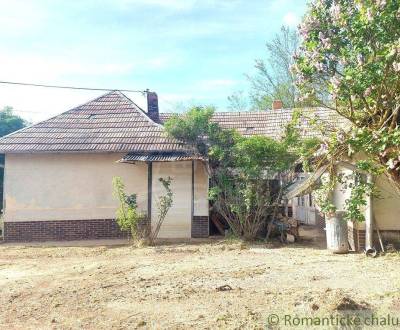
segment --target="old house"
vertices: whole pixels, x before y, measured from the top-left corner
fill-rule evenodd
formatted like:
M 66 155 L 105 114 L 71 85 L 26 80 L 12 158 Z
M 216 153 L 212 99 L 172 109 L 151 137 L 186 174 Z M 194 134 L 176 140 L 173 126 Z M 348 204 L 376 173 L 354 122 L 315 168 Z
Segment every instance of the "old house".
M 13 133 L 0 139 L 0 153 L 5 153 L 4 212 L 4 240 L 11 241 L 91 239 L 121 237 L 122 233 L 114 220 L 117 202 L 112 195 L 112 179 L 116 176 L 122 177 L 128 192 L 137 194 L 139 208 L 153 220 L 156 216 L 155 207 L 161 187 L 158 178 L 170 176 L 173 180 L 174 203 L 161 229 L 159 237 L 166 238 L 208 237 L 208 202 L 207 198 L 208 180 L 204 162 L 190 148 L 167 136 L 159 122 L 157 94 L 147 93 L 149 109 L 145 112 L 123 94 L 117 91 L 113 91 L 52 118 Z
M 0 139 L 0 152 L 5 154 L 3 234 L 6 241 L 63 240 L 106 238 L 115 238 L 123 236 L 114 219 L 117 202 L 112 195 L 112 179 L 116 176 L 122 177 L 129 193 L 137 193 L 139 209 L 153 221 L 156 216 L 156 202 L 161 190 L 158 178 L 171 176 L 173 180 L 174 203 L 160 231 L 160 238 L 178 238 L 209 237 L 208 177 L 205 160 L 200 158 L 192 148 L 166 136 L 162 125 L 172 114 L 159 113 L 156 93 L 148 93 L 148 111 L 144 111 L 123 94 L 117 91 L 112 91 L 89 102 L 47 120 L 13 133 Z M 263 135 L 276 139 L 282 137 L 286 126 L 293 116 L 294 109 L 283 109 L 275 104 L 271 110 L 256 112 L 216 112 L 212 119 L 224 128 L 234 128 L 244 136 Z M 313 199 L 312 191 L 307 187 L 309 180 L 324 173 L 304 173 L 300 170 L 288 194 L 294 217 L 304 223 L 324 227 L 324 221 Z M 377 180 L 385 199 L 374 198 L 374 215 L 376 224 L 386 237 L 396 238 L 400 231 L 397 218 L 399 202 L 391 187 L 383 177 Z M 309 120 L 319 120 L 328 128 L 338 126 L 337 116 L 331 111 L 317 108 L 304 110 L 298 128 L 303 136 L 312 136 L 316 134 L 309 124 Z M 365 223 L 349 225 L 349 235 L 356 249 L 365 245 Z M 335 194 L 340 206 L 347 194 L 339 186 Z

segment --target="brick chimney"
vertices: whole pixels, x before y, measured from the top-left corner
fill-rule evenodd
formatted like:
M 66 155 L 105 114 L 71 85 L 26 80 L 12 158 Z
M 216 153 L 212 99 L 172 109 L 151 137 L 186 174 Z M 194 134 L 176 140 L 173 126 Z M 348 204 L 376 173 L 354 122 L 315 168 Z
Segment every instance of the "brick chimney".
M 155 92 L 151 92 L 147 90 L 147 113 L 148 115 L 153 121 L 158 123 L 159 121 L 159 114 L 158 97 L 156 93 Z
M 272 110 L 278 110 L 283 108 L 283 102 L 280 100 L 274 100 L 272 103 Z

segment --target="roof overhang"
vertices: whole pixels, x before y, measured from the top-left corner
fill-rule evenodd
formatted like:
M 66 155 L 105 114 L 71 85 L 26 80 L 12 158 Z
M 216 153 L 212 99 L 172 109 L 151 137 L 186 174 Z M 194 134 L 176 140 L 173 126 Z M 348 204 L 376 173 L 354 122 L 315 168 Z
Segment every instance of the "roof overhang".
M 147 162 L 164 162 L 183 161 L 196 160 L 200 160 L 205 161 L 204 157 L 179 151 L 173 152 L 132 152 L 127 154 L 121 159 L 117 162 L 124 163 Z
M 297 196 L 307 194 L 317 182 L 326 170 L 328 166 L 329 165 L 325 165 L 321 167 L 318 170 L 307 177 L 298 181 L 294 183 L 290 186 L 288 187 L 288 191 L 285 196 L 287 199 L 291 199 Z

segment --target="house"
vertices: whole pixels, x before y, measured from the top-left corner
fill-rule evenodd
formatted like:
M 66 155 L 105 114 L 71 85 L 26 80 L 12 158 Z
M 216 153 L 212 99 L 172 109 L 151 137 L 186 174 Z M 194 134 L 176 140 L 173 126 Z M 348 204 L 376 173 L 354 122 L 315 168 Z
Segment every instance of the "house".
M 169 176 L 173 178 L 174 203 L 160 231 L 159 238 L 184 238 L 207 237 L 209 233 L 208 177 L 205 160 L 198 156 L 194 150 L 165 135 L 162 124 L 172 114 L 159 114 L 157 94 L 147 92 L 148 110 L 144 111 L 119 91 L 113 91 L 47 120 L 13 133 L 0 139 L 0 153 L 5 153 L 4 212 L 4 239 L 8 241 L 61 240 L 115 238 L 123 236 L 114 219 L 117 202 L 112 195 L 112 179 L 116 176 L 122 176 L 128 192 L 137 194 L 139 209 L 154 222 L 156 215 L 156 201 L 162 190 L 158 178 Z M 213 120 L 225 128 L 234 128 L 245 136 L 260 134 L 275 138 L 282 136 L 286 125 L 292 118 L 293 109 L 272 108 L 272 111 L 252 112 L 222 112 L 214 114 Z M 313 118 L 319 118 L 331 126 L 335 123 L 331 113 L 322 108 L 304 111 Z M 308 124 L 309 118 L 305 115 L 299 127 L 303 135 L 313 134 Z
M 160 231 L 159 237 L 164 238 L 208 237 L 208 177 L 204 160 L 197 156 L 193 150 L 174 139 L 167 137 L 159 120 L 157 94 L 147 92 L 148 108 L 147 114 L 121 92 L 113 91 L 52 118 L 10 134 L 0 139 L 0 153 L 5 153 L 4 210 L 4 241 L 34 241 L 114 238 L 123 236 L 115 221 L 117 202 L 112 195 L 112 179 L 116 176 L 122 177 L 128 192 L 137 194 L 139 209 L 153 221 L 157 217 L 156 204 L 158 196 L 163 192 L 158 178 L 171 176 L 174 202 Z
M 357 169 L 354 164 L 354 159 L 338 162 L 334 165 L 337 175 L 350 175 L 356 171 L 363 175 L 365 175 L 370 182 L 374 181 L 378 195 L 367 197 L 367 206 L 363 209 L 365 220 L 364 222 L 354 222 L 348 221 L 348 240 L 351 248 L 357 251 L 381 246 L 380 238 L 384 245 L 390 243 L 398 244 L 400 241 L 400 223 L 399 219 L 400 209 L 399 197 L 394 186 L 387 177 L 383 174 L 375 178 Z M 312 194 L 313 189 L 319 185 L 321 178 L 326 175 L 327 166 L 321 166 L 316 172 L 301 180 L 289 190 L 286 197 L 293 200 L 305 195 Z M 346 198 L 348 199 L 351 191 L 349 185 L 337 183 L 334 188 L 331 194 L 331 200 L 333 204 L 339 212 L 344 211 Z M 358 154 L 357 158 L 363 157 Z
M 273 139 L 281 139 L 284 135 L 287 124 L 291 122 L 295 111 L 300 109 L 282 108 L 282 102 L 274 101 L 270 110 L 262 111 L 230 112 L 215 112 L 211 120 L 217 123 L 223 128 L 230 129 L 236 129 L 240 134 L 244 136 L 263 135 Z M 335 131 L 338 126 L 342 127 L 347 123 L 343 118 L 338 116 L 336 112 L 332 110 L 324 108 L 305 108 L 300 110 L 302 115 L 300 119 L 297 127 L 302 137 L 317 137 L 321 134 L 315 130 L 311 122 L 320 123 L 326 132 Z M 294 218 L 305 224 L 318 226 L 322 231 L 325 226 L 324 219 L 316 206 L 311 192 L 300 196 L 294 196 L 288 201 Z M 296 174 L 295 179 L 300 180 L 310 174 L 302 172 L 301 165 Z M 173 114 L 168 113 L 160 113 L 160 122 L 168 120 Z
M 119 91 L 112 91 L 93 100 L 47 120 L 13 133 L 0 139 L 0 153 L 5 153 L 4 210 L 4 237 L 5 241 L 63 240 L 109 238 L 124 237 L 114 220 L 117 202 L 112 195 L 112 179 L 116 176 L 122 177 L 128 193 L 137 193 L 139 209 L 153 222 L 157 217 L 156 202 L 162 191 L 158 178 L 170 176 L 173 180 L 174 203 L 160 231 L 159 238 L 185 238 L 208 237 L 210 232 L 209 215 L 207 163 L 192 148 L 166 135 L 162 125 L 172 114 L 159 113 L 157 94 L 147 92 L 148 110 L 144 111 Z M 233 128 L 245 136 L 264 135 L 273 138 L 281 138 L 295 110 L 274 107 L 270 110 L 257 112 L 216 112 L 212 119 L 224 128 Z M 293 209 L 293 216 L 304 223 L 325 226 L 312 197 L 312 190 L 305 188 L 309 179 L 317 176 L 299 172 L 296 181 L 288 195 Z M 385 235 L 395 237 L 400 233 L 400 227 L 395 218 L 400 211 L 397 200 L 386 180 L 379 178 L 382 191 L 389 196 L 385 201 L 378 199 L 374 200 L 375 220 Z M 332 110 L 316 108 L 304 110 L 298 129 L 303 136 L 313 136 L 317 134 L 311 127 L 309 120 L 322 122 L 326 130 L 333 129 L 338 125 L 338 118 Z M 359 248 L 364 245 L 365 230 L 362 223 L 352 226 L 350 233 Z M 340 197 L 341 189 L 335 194 Z

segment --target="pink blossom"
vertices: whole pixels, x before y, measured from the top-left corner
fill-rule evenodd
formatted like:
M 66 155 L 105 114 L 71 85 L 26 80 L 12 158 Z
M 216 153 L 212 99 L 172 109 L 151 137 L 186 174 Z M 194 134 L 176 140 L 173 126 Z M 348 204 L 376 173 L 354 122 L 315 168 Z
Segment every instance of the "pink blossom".
M 362 66 L 364 63 L 364 58 L 362 54 L 358 54 L 357 57 L 357 61 L 359 66 Z
M 377 6 L 381 9 L 384 9 L 385 5 L 386 7 L 387 1 L 385 0 L 377 0 L 376 2 Z
M 366 16 L 367 14 L 367 19 L 370 23 L 373 19 L 373 16 L 371 8 L 368 8 L 367 11 Z
M 341 10 L 340 5 L 335 2 L 334 1 L 330 9 L 330 12 L 332 16 L 335 20 L 339 20 L 340 18 L 340 12 Z
M 364 92 L 364 96 L 366 97 L 370 96 L 372 92 L 372 88 L 370 87 L 368 87 Z
M 338 89 L 340 85 L 340 81 L 337 76 L 335 76 L 331 78 L 330 81 L 333 86 L 334 89 Z
M 394 169 L 396 166 L 394 159 L 389 159 L 387 163 L 386 163 L 390 169 Z
M 315 68 L 319 71 L 323 71 L 324 67 L 322 63 L 320 62 L 316 62 L 314 66 L 315 66 Z

